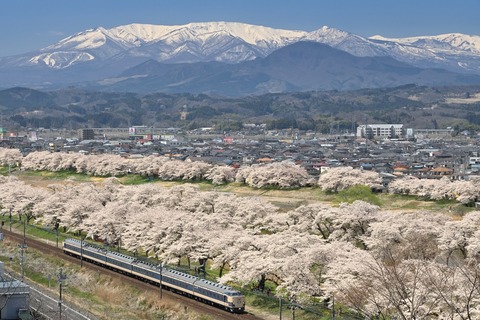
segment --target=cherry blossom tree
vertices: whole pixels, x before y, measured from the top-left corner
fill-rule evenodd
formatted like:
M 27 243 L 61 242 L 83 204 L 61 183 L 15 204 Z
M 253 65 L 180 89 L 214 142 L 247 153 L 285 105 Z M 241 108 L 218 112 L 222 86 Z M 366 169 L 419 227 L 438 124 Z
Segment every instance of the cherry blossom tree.
M 109 202 L 103 207 L 86 217 L 83 221 L 83 231 L 87 232 L 87 237 L 91 237 L 93 239 L 100 238 L 111 244 L 115 244 L 120 242 L 125 231 L 128 227 L 125 222 L 127 215 L 131 212 L 137 212 L 145 208 L 135 203 L 129 204 L 124 202 L 116 201 L 114 202 Z
M 235 173 L 236 169 L 235 168 L 224 165 L 216 165 L 218 166 L 214 166 L 205 173 L 204 178 L 212 182 L 212 184 L 217 185 L 221 185 L 227 183 L 234 182 L 235 180 Z
M 454 262 L 454 267 L 441 263 L 432 263 L 428 273 L 425 278 L 425 282 L 432 292 L 436 294 L 438 298 L 437 314 L 447 319 L 477 319 L 480 315 L 480 308 L 478 298 L 480 291 L 480 274 L 477 259 L 468 259 Z
M 455 200 L 463 204 L 468 204 L 472 203 L 478 199 L 480 195 L 480 189 L 477 182 L 469 181 L 458 180 L 451 183 L 451 188 L 450 186 L 452 196 L 450 198 Z
M 330 297 L 334 295 L 335 299 L 355 310 L 367 318 L 373 318 L 388 319 L 392 318 L 405 319 L 421 319 L 428 318 L 440 310 L 438 293 L 432 290 L 425 279 L 431 275 L 430 262 L 425 260 L 405 259 L 400 258 L 386 248 L 384 252 L 378 256 L 372 255 L 370 252 L 353 247 L 348 247 L 346 243 L 331 243 L 315 254 L 311 255 L 313 259 L 321 259 L 325 261 L 325 250 L 335 248 L 335 254 L 330 253 L 330 260 L 325 264 L 324 280 L 325 297 Z M 343 250 L 338 250 L 339 246 L 343 246 Z
M 439 179 L 420 179 L 408 176 L 403 178 L 392 181 L 389 185 L 389 192 L 397 194 L 409 194 L 427 198 L 433 200 L 440 200 L 444 199 L 455 200 L 463 204 L 468 204 L 473 202 L 480 196 L 480 186 L 472 181 L 451 181 L 446 177 Z
M 40 151 L 36 152 L 32 152 L 30 153 L 22 159 L 22 170 L 45 171 L 53 171 L 53 172 L 65 170 L 73 170 L 75 167 L 75 163 L 81 155 L 79 154 L 61 153 L 57 152 L 53 153 L 48 151 Z
M 323 203 L 313 203 L 315 204 L 303 205 L 282 215 L 280 219 L 274 219 L 273 223 L 277 224 L 276 229 L 281 230 L 285 228 L 302 233 L 312 233 L 321 236 L 322 239 L 327 240 L 336 228 L 336 218 L 338 214 L 337 208 L 331 206 Z
M 299 250 L 314 245 L 314 241 L 318 238 L 287 231 L 280 233 L 269 235 L 259 235 L 242 239 L 239 239 L 239 244 L 244 248 L 235 259 L 230 262 L 232 268 L 231 271 L 219 280 L 223 282 L 234 281 L 246 284 L 253 282 L 262 291 L 265 287 L 266 280 L 276 283 L 277 285 L 281 284 L 286 276 L 287 269 L 284 268 L 288 266 L 290 271 L 294 271 L 291 264 L 285 264 L 286 260 L 298 258 Z
M 405 259 L 423 259 L 432 260 L 439 254 L 438 239 L 441 235 L 445 225 L 450 219 L 444 215 L 421 211 L 413 213 L 393 212 L 385 212 L 377 217 L 376 221 L 371 222 L 369 226 L 369 234 L 361 237 L 369 251 L 379 254 L 387 248 L 391 251 Z
M 139 174 L 143 176 L 159 176 L 159 169 L 167 162 L 172 160 L 166 157 L 150 155 L 150 156 L 137 159 L 131 161 L 132 171 L 131 173 L 135 173 Z
M 372 188 L 376 187 L 377 188 L 381 186 L 381 179 L 378 173 L 371 171 L 363 170 L 359 169 L 355 169 L 351 167 L 337 167 L 329 169 L 320 175 L 318 182 L 319 187 L 324 191 L 337 192 L 340 190 L 343 190 L 355 185 L 364 185 L 368 186 Z
M 480 212 L 474 211 L 465 215 L 463 219 L 447 221 L 442 229 L 442 232 L 439 237 L 438 241 L 440 249 L 446 253 L 448 257 L 449 257 L 458 252 L 464 260 L 466 258 L 470 256 L 468 248 L 472 250 L 472 254 L 476 254 L 478 251 L 478 242 L 477 237 L 480 224 Z
M 224 230 L 220 231 L 205 233 L 204 234 L 209 239 L 210 256 L 212 259 L 212 268 L 219 268 L 219 277 L 221 278 L 225 269 L 228 267 L 230 269 L 231 265 L 235 264 L 241 252 L 248 249 L 250 241 L 249 241 L 253 236 L 252 231 L 241 228 L 232 227 L 228 229 L 228 233 Z
M 45 197 L 35 205 L 33 212 L 35 217 L 38 222 L 48 225 L 54 225 L 58 222 L 60 226 L 60 216 L 64 215 L 68 202 L 71 198 L 71 194 L 66 190 L 70 190 L 64 185 L 54 184 L 49 186 L 48 187 Z
M 17 149 L 4 148 L 0 148 L 0 166 L 19 166 L 22 160 L 23 156 L 21 152 Z
M 3 184 L 0 187 L 0 202 L 3 207 L 11 209 L 13 213 L 18 214 L 20 220 L 22 215 L 25 215 L 27 224 L 34 216 L 34 206 L 46 196 L 45 190 L 39 188 L 35 188 L 20 181 L 14 177 L 10 177 L 5 179 Z
M 278 187 L 282 189 L 287 188 L 307 186 L 311 184 L 311 181 L 310 177 L 304 168 L 287 161 L 273 163 L 265 165 L 253 165 L 249 167 L 241 167 L 238 171 L 236 177 L 237 182 L 245 183 L 250 186 L 256 188 L 262 188 L 268 186 Z
M 55 196 L 49 197 L 52 204 L 52 209 L 43 211 L 44 217 L 39 219 L 46 221 L 61 221 L 61 225 L 66 226 L 73 231 L 78 231 L 84 228 L 83 222 L 89 215 L 98 211 L 108 203 L 111 196 L 108 189 L 94 186 L 96 185 L 88 183 L 81 184 L 72 186 L 66 185 L 62 188 L 55 188 Z M 48 207 L 48 203 L 43 203 L 43 208 Z

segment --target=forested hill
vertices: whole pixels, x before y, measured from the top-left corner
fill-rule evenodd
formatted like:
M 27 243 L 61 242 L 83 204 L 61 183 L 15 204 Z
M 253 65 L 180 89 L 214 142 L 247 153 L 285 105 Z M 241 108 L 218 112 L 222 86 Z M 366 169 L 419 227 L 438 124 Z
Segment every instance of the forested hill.
M 0 111 L 2 115 L 2 126 L 9 128 L 61 128 L 74 129 L 86 127 L 127 127 L 133 125 L 145 125 L 159 127 L 181 127 L 189 129 L 214 125 L 223 130 L 242 128 L 241 123 L 266 123 L 269 128 L 292 128 L 309 129 L 327 133 L 333 128 L 340 130 L 350 130 L 360 123 L 402 123 L 408 127 L 421 128 L 441 128 L 449 126 L 461 129 L 476 129 L 480 122 L 480 86 L 444 87 L 431 88 L 412 85 L 407 85 L 399 87 L 386 89 L 366 89 L 351 91 L 316 91 L 296 93 L 270 94 L 237 98 L 229 98 L 199 94 L 168 94 L 158 93 L 146 94 L 91 92 L 75 88 L 70 88 L 57 91 L 45 92 L 20 87 L 0 90 Z

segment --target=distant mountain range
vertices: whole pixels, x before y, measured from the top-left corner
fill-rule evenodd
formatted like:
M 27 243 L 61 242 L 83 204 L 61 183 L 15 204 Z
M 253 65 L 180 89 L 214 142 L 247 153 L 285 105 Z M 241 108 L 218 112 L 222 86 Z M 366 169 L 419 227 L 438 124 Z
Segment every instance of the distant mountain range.
M 366 38 L 339 30 L 325 27 L 312 32 L 276 29 L 240 23 L 214 22 L 171 26 L 134 24 L 116 27 L 111 29 L 98 28 L 78 33 L 48 47 L 22 55 L 0 58 L 0 87 L 23 86 L 44 89 L 54 89 L 72 85 L 94 90 L 112 91 L 213 93 L 223 95 L 244 95 L 277 92 L 334 89 L 344 90 L 363 88 L 388 87 L 411 83 L 423 85 L 458 85 L 480 83 L 480 36 L 454 34 L 398 39 L 389 39 L 379 36 Z

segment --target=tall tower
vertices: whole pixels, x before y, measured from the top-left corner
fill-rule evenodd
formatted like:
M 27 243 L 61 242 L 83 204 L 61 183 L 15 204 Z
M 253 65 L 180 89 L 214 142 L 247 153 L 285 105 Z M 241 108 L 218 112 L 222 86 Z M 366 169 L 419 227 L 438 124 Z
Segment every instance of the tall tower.
M 180 113 L 180 120 L 185 121 L 187 119 L 188 115 L 188 110 L 187 105 L 183 105 L 182 109 Z

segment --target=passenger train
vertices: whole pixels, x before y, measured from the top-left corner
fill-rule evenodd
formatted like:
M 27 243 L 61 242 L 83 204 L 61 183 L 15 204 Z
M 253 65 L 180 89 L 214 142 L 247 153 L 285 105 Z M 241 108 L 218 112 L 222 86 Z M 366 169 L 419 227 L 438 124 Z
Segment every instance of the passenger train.
M 245 297 L 239 292 L 230 287 L 171 269 L 157 266 L 117 252 L 109 251 L 104 249 L 76 239 L 65 239 L 63 246 L 64 253 L 114 270 L 131 276 L 163 287 L 186 296 L 194 298 L 203 302 L 218 306 L 234 313 L 242 313 L 245 309 Z

